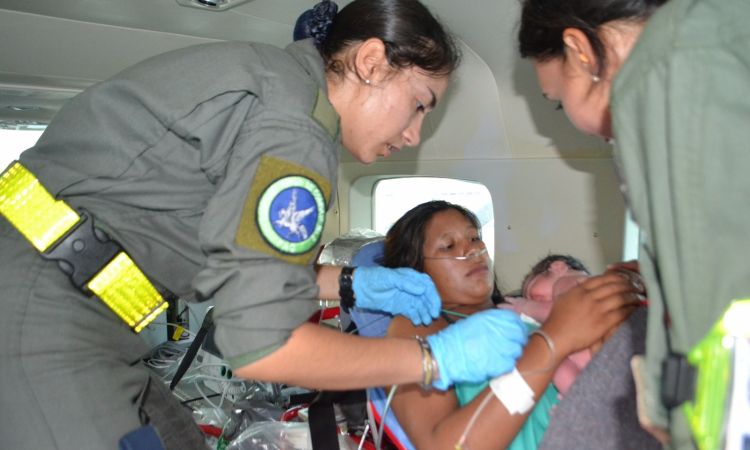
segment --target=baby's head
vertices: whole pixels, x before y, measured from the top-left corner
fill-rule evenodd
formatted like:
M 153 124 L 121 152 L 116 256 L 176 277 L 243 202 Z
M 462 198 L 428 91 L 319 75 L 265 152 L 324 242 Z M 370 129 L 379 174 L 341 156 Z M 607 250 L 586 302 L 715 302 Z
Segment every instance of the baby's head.
M 522 294 L 524 298 L 540 302 L 551 302 L 558 296 L 576 285 L 579 277 L 589 275 L 588 271 L 582 263 L 572 256 L 555 254 L 546 257 L 537 263 L 525 277 L 522 286 Z

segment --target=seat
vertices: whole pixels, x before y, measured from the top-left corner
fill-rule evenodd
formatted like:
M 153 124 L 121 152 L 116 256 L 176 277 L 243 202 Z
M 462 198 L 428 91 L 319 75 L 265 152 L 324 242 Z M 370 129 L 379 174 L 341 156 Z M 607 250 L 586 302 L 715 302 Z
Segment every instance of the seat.
M 384 337 L 392 318 L 390 314 L 374 311 L 361 309 L 355 306 L 352 310 L 347 312 L 342 309 L 342 314 L 349 314 L 349 318 L 356 325 L 359 336 L 370 337 Z M 372 430 L 378 430 L 382 423 L 383 412 L 387 401 L 387 395 L 382 387 L 366 388 L 368 417 Z M 350 265 L 357 267 L 368 267 L 379 266 L 378 262 L 384 251 L 383 240 L 378 240 L 367 244 L 360 248 L 353 256 Z M 385 414 L 385 425 L 384 432 L 399 450 L 416 450 L 393 414 L 390 412 Z

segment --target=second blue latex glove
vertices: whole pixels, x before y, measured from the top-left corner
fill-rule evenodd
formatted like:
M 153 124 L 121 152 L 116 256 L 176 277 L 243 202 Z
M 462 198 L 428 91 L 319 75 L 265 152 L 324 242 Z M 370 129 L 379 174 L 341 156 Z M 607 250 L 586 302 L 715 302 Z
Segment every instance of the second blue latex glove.
M 414 325 L 429 324 L 439 316 L 441 301 L 435 285 L 429 276 L 409 268 L 401 268 L 391 269 L 383 267 L 359 267 L 354 271 L 352 286 L 356 299 L 356 306 L 360 308 L 381 311 L 396 315 L 402 315 L 410 319 Z
M 439 379 L 432 384 L 438 389 L 445 390 L 457 382 L 479 383 L 512 370 L 528 339 L 527 329 L 517 314 L 509 310 L 494 309 L 477 313 L 427 337 L 438 365 Z

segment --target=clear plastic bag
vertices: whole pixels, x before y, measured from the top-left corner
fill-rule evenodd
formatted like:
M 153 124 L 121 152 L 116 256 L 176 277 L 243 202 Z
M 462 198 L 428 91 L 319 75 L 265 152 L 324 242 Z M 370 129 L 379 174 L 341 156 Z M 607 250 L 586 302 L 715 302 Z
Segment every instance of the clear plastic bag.
M 262 422 L 275 422 L 279 420 L 283 414 L 285 410 L 277 406 L 264 401 L 253 400 L 240 402 L 235 404 L 229 419 L 224 427 L 224 438 L 230 441 L 237 438 L 240 434 L 255 423 Z
M 260 422 L 252 425 L 228 445 L 225 450 L 312 450 L 309 424 L 301 422 Z M 338 435 L 339 450 L 357 450 L 357 444 L 347 436 Z
M 360 228 L 357 228 L 339 236 L 327 244 L 322 251 L 318 259 L 317 263 L 323 265 L 332 265 L 345 266 L 350 264 L 353 257 L 362 247 L 372 242 L 384 239 L 382 235 L 372 230 Z

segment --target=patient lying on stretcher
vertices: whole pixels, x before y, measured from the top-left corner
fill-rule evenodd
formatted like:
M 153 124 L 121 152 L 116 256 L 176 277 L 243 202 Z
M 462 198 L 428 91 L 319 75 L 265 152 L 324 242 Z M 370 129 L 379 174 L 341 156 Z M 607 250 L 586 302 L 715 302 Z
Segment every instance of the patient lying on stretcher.
M 515 366 L 532 392 L 536 405 L 533 409 L 511 414 L 506 404 L 496 398 L 486 383 L 479 385 L 458 385 L 447 391 L 425 391 L 415 384 L 397 387 L 392 403 L 392 411 L 416 449 L 455 449 L 457 444 L 472 450 L 493 449 L 536 449 L 549 419 L 549 410 L 557 401 L 557 391 L 550 384 L 554 372 L 567 356 L 591 346 L 628 317 L 638 302 L 638 289 L 616 274 L 609 273 L 602 276 L 588 278 L 559 297 L 540 330 L 551 340 L 551 347 L 544 335 L 533 334 Z M 478 220 L 472 213 L 459 206 L 440 201 L 434 201 L 417 206 L 397 221 L 386 236 L 384 256 L 381 262 L 385 267 L 410 267 L 431 275 L 443 302 L 444 314 L 429 326 L 415 326 L 405 317 L 395 317 L 389 327 L 387 336 L 402 337 L 425 336 L 436 333 L 463 316 L 494 307 L 492 296 L 498 294 L 493 268 L 481 238 Z M 471 419 L 483 403 L 475 422 Z

